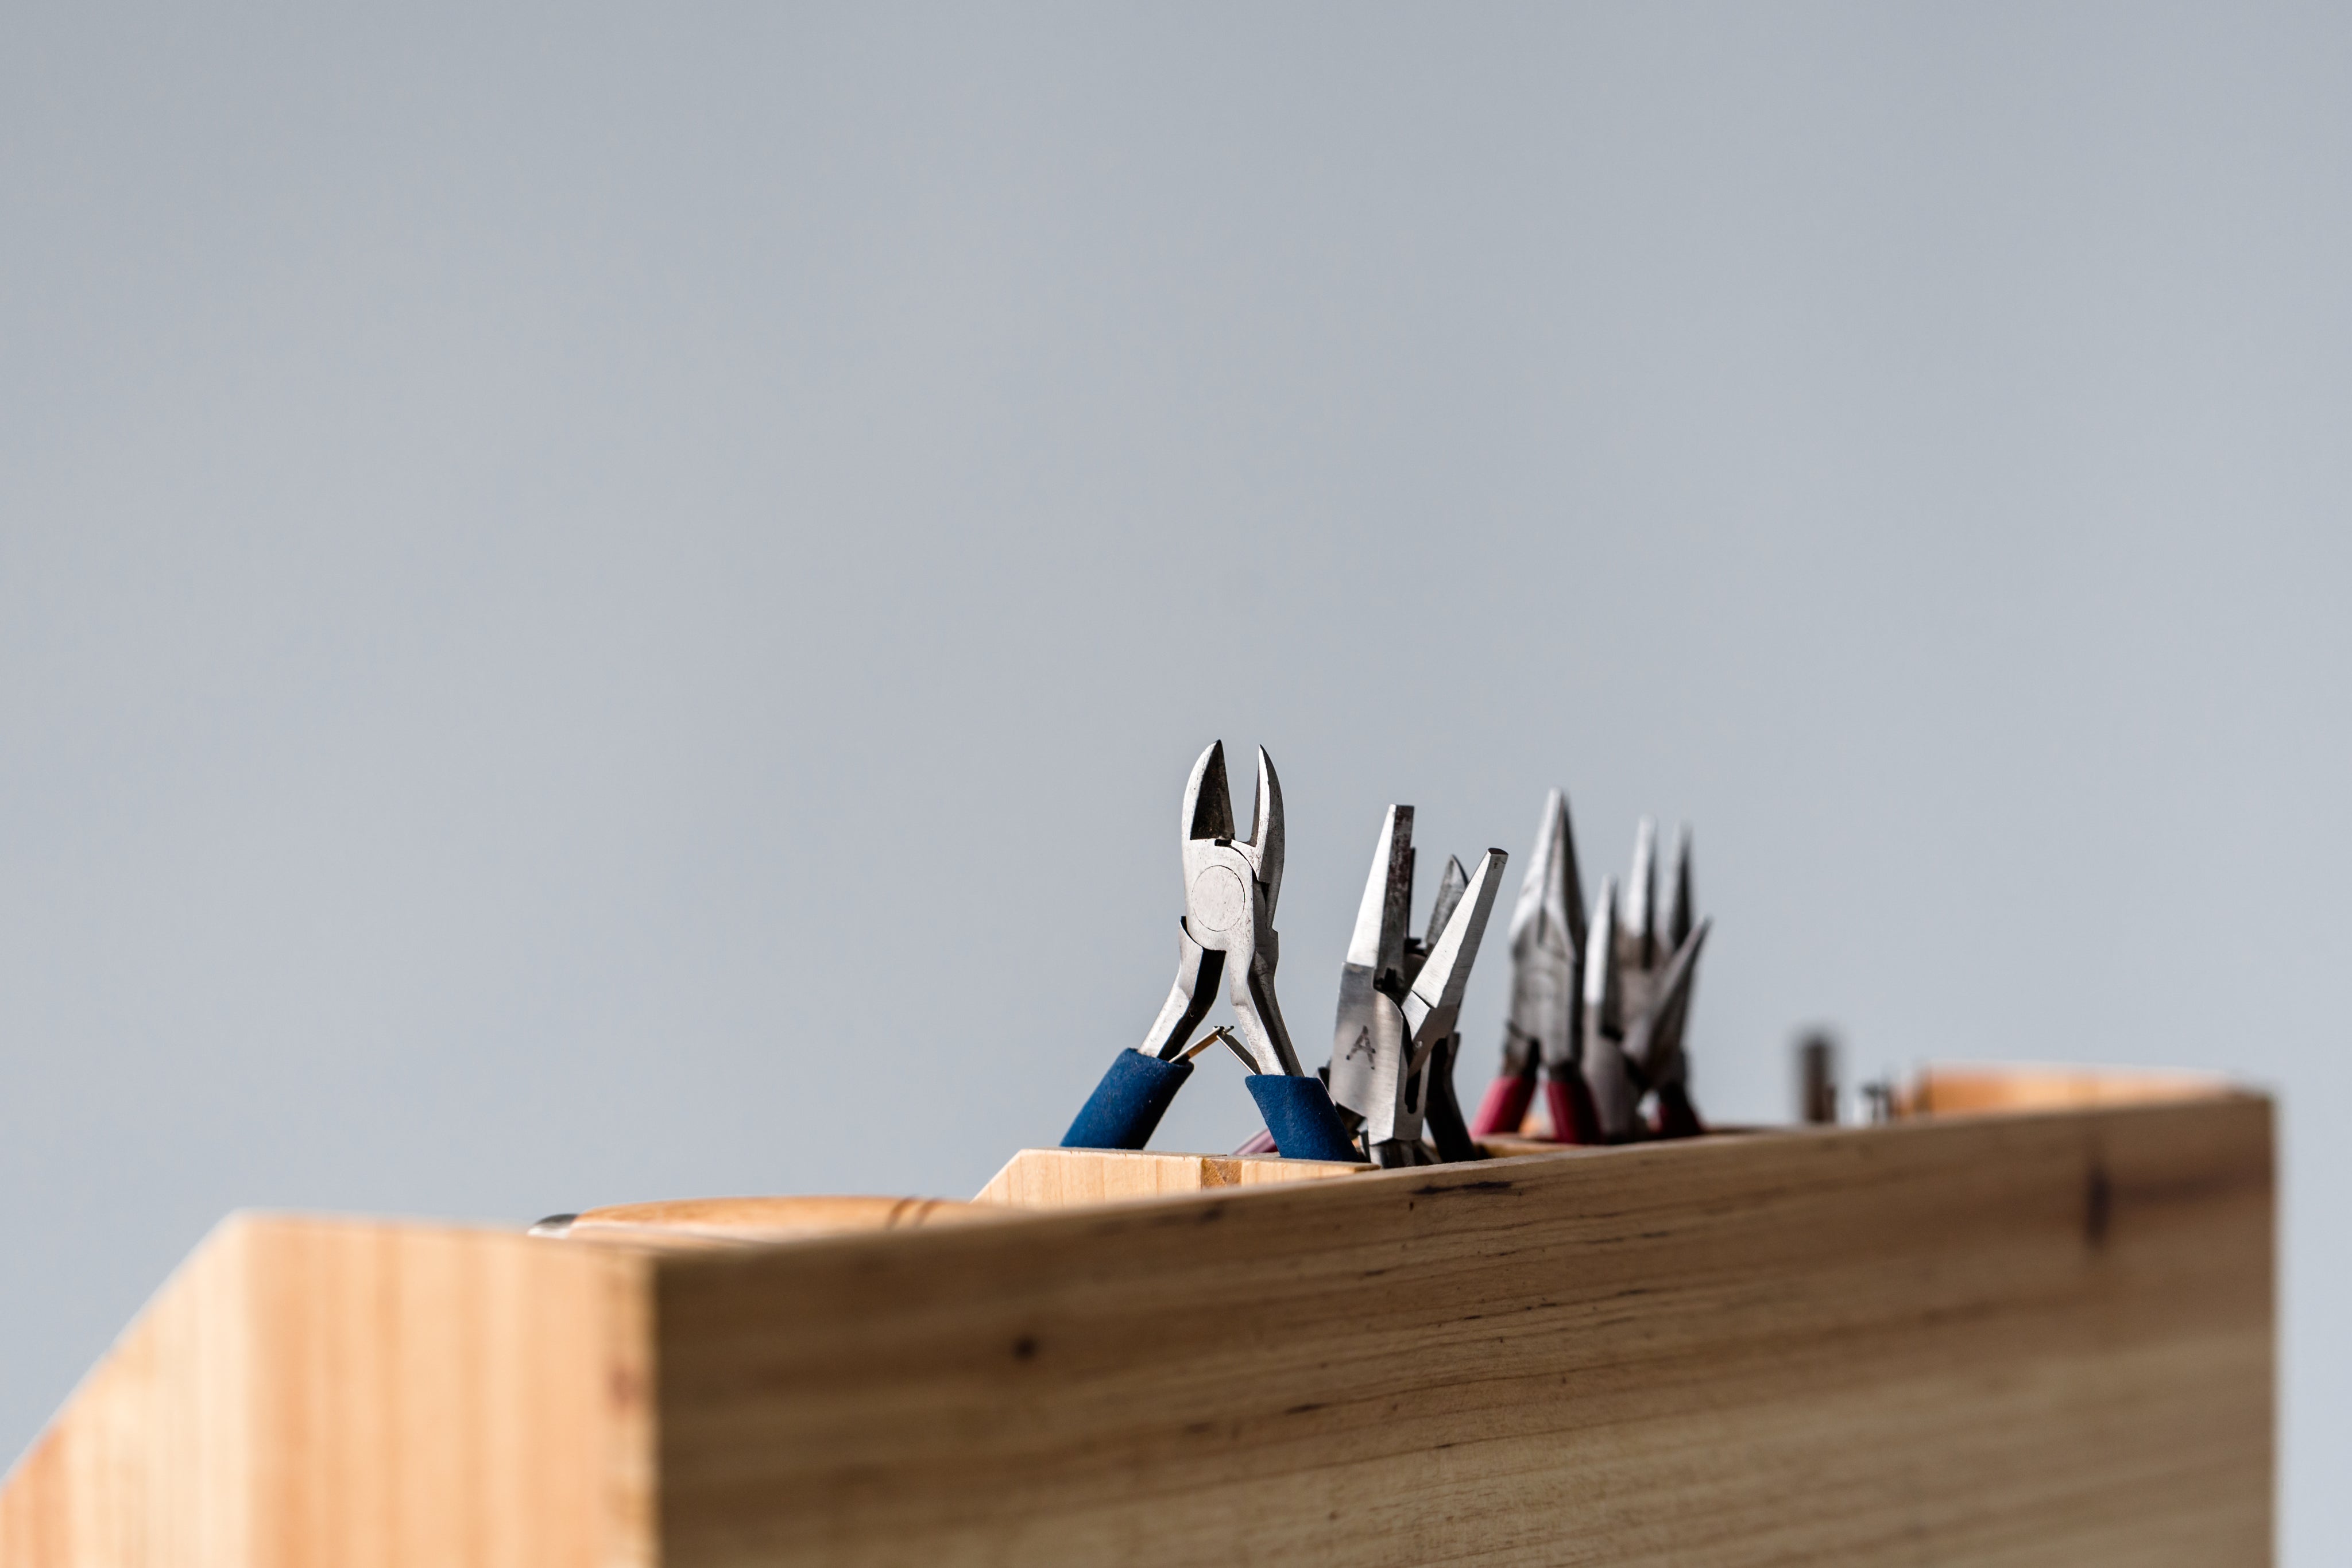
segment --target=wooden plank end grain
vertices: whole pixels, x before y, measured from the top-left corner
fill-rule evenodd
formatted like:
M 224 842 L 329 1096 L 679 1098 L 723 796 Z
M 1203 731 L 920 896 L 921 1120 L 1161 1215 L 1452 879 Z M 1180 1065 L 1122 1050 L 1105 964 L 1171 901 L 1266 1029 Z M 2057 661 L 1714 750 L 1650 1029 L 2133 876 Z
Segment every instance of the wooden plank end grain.
M 0 1488 L 0 1563 L 6 1568 L 291 1568 L 460 1563 L 496 1568 L 648 1568 L 656 1561 L 648 1263 L 622 1248 L 570 1247 L 488 1229 L 270 1215 L 237 1215 L 222 1224 L 135 1322 Z

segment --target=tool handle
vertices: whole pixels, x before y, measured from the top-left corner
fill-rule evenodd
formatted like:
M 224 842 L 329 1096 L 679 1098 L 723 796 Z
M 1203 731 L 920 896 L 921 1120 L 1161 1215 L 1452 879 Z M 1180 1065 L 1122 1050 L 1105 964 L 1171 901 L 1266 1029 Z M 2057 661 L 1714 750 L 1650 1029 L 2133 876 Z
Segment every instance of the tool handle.
M 1282 1157 L 1297 1159 L 1360 1163 L 1362 1156 L 1342 1125 L 1325 1085 L 1316 1077 L 1254 1073 L 1244 1080 Z
M 1523 1074 L 1506 1074 L 1496 1077 L 1486 1090 L 1470 1130 L 1474 1137 L 1509 1136 L 1518 1134 L 1532 1100 L 1537 1082 L 1534 1072 Z
M 1428 1134 L 1441 1164 L 1474 1161 L 1486 1157 L 1465 1125 L 1454 1086 L 1454 1070 L 1460 1038 L 1456 1033 L 1435 1045 L 1429 1069 L 1425 1118 Z
M 1661 1139 L 1677 1139 L 1702 1136 L 1706 1131 L 1683 1084 L 1675 1082 L 1663 1085 L 1657 1090 L 1656 1133 Z
M 1143 1148 L 1181 1086 L 1194 1070 L 1191 1061 L 1163 1061 L 1132 1050 L 1120 1051 L 1061 1141 L 1064 1147 L 1131 1150 Z
M 1544 1085 L 1548 1111 L 1551 1120 L 1551 1140 L 1564 1144 L 1595 1145 L 1603 1142 L 1592 1095 L 1580 1072 L 1572 1068 L 1565 1078 L 1547 1076 Z

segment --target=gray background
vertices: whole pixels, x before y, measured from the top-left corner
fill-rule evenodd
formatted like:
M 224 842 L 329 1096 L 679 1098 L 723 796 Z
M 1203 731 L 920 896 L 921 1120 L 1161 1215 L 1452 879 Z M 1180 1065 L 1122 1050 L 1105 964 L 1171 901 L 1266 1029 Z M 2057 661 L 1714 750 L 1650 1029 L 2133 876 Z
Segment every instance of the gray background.
M 2221 1064 L 2284 1093 L 2285 1466 L 2291 1561 L 2318 1563 L 2352 1531 L 2352 1369 L 2342 1019 L 2347 503 L 2352 497 L 2352 12 L 2223 5 L 1823 8 L 717 10 L 665 18 L 582 7 L 362 16 L 11 8 L 0 32 L 0 1448 L 19 1447 L 162 1275 L 226 1209 L 260 1204 L 520 1218 L 601 1201 L 751 1190 L 969 1191 L 1013 1147 L 1050 1140 L 1169 983 L 1183 772 L 1208 738 L 1273 749 L 1290 803 L 1282 993 L 1313 1059 L 1381 806 L 1415 802 L 1426 847 L 1526 851 L 1547 785 L 1570 789 L 1591 874 L 1622 862 L 1638 811 L 1696 822 L 1702 902 L 1718 917 L 1694 1040 L 1702 1103 L 1721 1116 L 1783 1113 L 1792 1026 L 1836 1019 L 1863 1070 L 1949 1055 Z M 1228 1147 L 1252 1123 L 1231 1062 L 1203 1071 L 1162 1146 Z M 1466 1095 L 1486 1074 L 1507 969 L 1489 950 L 1471 994 Z

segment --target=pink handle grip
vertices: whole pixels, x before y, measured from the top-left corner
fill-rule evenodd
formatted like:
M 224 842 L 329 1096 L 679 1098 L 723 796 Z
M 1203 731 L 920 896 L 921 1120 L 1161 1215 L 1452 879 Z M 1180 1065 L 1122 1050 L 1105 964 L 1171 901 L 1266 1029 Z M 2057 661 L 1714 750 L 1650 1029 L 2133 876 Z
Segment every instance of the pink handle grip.
M 1590 1145 L 1603 1143 L 1592 1098 L 1580 1072 L 1574 1073 L 1566 1081 L 1547 1077 L 1545 1083 L 1547 1106 L 1552 1124 L 1552 1140 L 1559 1143 Z
M 1657 1097 L 1656 1134 L 1663 1139 L 1690 1138 L 1704 1135 L 1706 1128 L 1689 1099 L 1685 1089 L 1680 1083 L 1670 1083 L 1660 1088 Z
M 1472 1136 L 1480 1138 L 1497 1135 L 1515 1135 L 1519 1132 L 1534 1093 L 1535 1075 L 1504 1074 L 1494 1080 L 1486 1092 L 1470 1129 Z

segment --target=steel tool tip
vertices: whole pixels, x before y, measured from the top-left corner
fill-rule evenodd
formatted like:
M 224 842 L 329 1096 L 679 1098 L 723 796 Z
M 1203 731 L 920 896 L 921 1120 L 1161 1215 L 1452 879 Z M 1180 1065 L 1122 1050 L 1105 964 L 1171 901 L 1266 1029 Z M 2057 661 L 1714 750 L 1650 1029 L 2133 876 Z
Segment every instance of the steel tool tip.
M 1412 807 L 1392 804 L 1384 815 L 1345 961 L 1377 973 L 1402 969 L 1411 894 Z
M 1618 959 L 1616 952 L 1616 884 L 1613 877 L 1605 878 L 1595 904 L 1584 953 L 1583 1005 L 1589 1019 L 1609 1033 L 1618 1031 Z
M 1469 878 L 1458 858 L 1449 855 L 1434 899 L 1423 942 L 1424 948 L 1433 950 L 1467 888 Z
M 1186 786 L 1182 817 L 1188 840 L 1231 840 L 1234 837 L 1233 814 L 1222 741 L 1213 741 L 1198 758 Z
M 1508 928 L 1514 946 L 1539 935 L 1544 922 L 1555 922 L 1567 935 L 1571 947 L 1581 947 L 1586 925 L 1582 888 L 1565 794 L 1555 788 L 1548 793 L 1530 860 Z
M 1690 934 L 1696 917 L 1692 876 L 1692 830 L 1687 821 L 1679 825 L 1675 836 L 1668 880 L 1668 906 L 1664 930 L 1665 940 L 1670 949 L 1678 949 Z
M 1645 815 L 1638 822 L 1633 862 L 1626 893 L 1626 925 L 1628 934 L 1637 946 L 1637 962 L 1645 969 L 1654 962 L 1655 950 L 1654 891 L 1655 822 Z
M 1280 785 L 1269 755 L 1262 746 L 1256 750 L 1257 779 L 1249 841 L 1255 851 L 1258 879 L 1265 884 L 1269 906 L 1277 897 L 1282 876 L 1286 850 L 1284 810 Z
M 1713 925 L 1710 918 L 1701 921 L 1676 948 L 1662 984 L 1655 1009 L 1663 1015 L 1669 1015 L 1685 1006 L 1695 978 L 1696 966 Z
M 1458 1007 L 1508 857 L 1502 850 L 1489 848 L 1468 880 L 1444 925 L 1431 944 L 1429 956 L 1412 983 L 1412 994 L 1434 1010 Z
M 1703 920 L 1679 946 L 1669 964 L 1657 998 L 1639 1031 L 1644 1035 L 1639 1063 L 1652 1085 L 1685 1081 L 1687 1071 L 1683 1044 L 1687 1024 L 1697 962 L 1711 927 L 1711 920 Z

